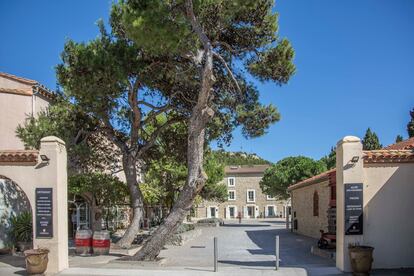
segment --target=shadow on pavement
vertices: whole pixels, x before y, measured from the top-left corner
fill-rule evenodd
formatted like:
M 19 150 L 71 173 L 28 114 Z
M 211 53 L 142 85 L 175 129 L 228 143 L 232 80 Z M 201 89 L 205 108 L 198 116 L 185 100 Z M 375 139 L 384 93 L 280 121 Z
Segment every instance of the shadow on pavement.
M 224 260 L 219 260 L 218 262 L 220 263 L 227 264 L 243 266 L 256 267 L 274 267 L 275 265 L 275 261 L 242 261 Z
M 251 227 L 268 227 L 271 225 L 267 224 L 225 224 L 219 227 L 248 227 L 246 228 Z
M 4 263 L 14 267 L 18 267 L 25 268 L 25 258 L 22 256 L 3 255 L 2 255 L 0 255 L 0 263 Z

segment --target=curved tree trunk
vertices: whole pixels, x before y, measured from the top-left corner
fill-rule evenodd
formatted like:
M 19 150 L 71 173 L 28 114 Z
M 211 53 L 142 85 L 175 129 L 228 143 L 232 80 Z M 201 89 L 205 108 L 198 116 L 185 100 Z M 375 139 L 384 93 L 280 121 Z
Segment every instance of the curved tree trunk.
M 140 223 L 142 219 L 143 215 L 143 197 L 141 192 L 138 186 L 137 179 L 137 172 L 135 159 L 129 154 L 123 154 L 123 166 L 127 184 L 130 193 L 131 205 L 133 212 L 133 216 L 131 222 L 128 227 L 123 237 L 117 242 L 117 246 L 124 248 L 129 248 L 134 240 L 140 228 Z
M 161 225 L 157 229 L 150 238 L 143 246 L 132 258 L 136 260 L 154 260 L 159 254 L 166 242 L 176 230 L 191 209 L 196 196 L 201 190 L 205 184 L 207 177 L 203 169 L 205 136 L 205 129 L 207 122 L 213 117 L 214 111 L 208 106 L 213 79 L 213 54 L 211 44 L 206 35 L 204 34 L 193 13 L 192 0 L 186 0 L 187 16 L 191 22 L 194 30 L 200 38 L 203 44 L 204 50 L 205 63 L 203 68 L 201 88 L 198 97 L 197 103 L 193 109 L 188 128 L 187 162 L 188 168 L 188 174 L 187 181 L 177 200 L 174 204 L 172 210 Z

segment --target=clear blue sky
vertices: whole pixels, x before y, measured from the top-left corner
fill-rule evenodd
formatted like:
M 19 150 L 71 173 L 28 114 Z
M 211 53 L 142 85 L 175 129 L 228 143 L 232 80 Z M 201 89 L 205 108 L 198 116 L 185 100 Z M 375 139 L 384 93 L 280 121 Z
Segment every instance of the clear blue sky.
M 301 155 L 319 158 L 328 152 L 339 139 L 346 135 L 363 136 L 367 127 L 371 127 L 378 135 L 384 145 L 393 143 L 396 135 L 401 134 L 406 138 L 406 125 L 409 119 L 408 112 L 414 105 L 414 1 L 408 0 L 333 1 L 279 0 L 275 8 L 280 14 L 280 34 L 290 39 L 296 51 L 297 72 L 288 85 L 281 87 L 270 84 L 258 84 L 262 94 L 262 102 L 275 104 L 281 112 L 282 120 L 270 128 L 267 136 L 247 141 L 237 132 L 229 150 L 241 150 L 255 152 L 266 159 L 276 161 L 286 156 Z M 59 56 L 66 38 L 71 38 L 77 41 L 87 41 L 98 34 L 95 22 L 100 18 L 107 20 L 111 1 L 106 0 L 70 1 L 15 1 L 0 1 L 0 70 L 39 81 L 53 90 L 56 86 L 54 67 L 60 60 Z

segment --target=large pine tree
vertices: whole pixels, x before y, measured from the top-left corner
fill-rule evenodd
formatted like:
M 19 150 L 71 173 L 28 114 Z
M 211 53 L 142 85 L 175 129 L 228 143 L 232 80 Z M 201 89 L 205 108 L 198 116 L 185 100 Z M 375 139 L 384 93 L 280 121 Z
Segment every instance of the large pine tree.
M 372 129 L 368 128 L 364 137 L 363 142 L 363 150 L 377 150 L 382 148 L 382 146 L 379 141 L 379 139 L 376 133 L 370 130 Z
M 407 125 L 407 131 L 410 138 L 413 137 L 414 137 L 414 107 L 410 112 L 411 119 L 410 120 L 408 124 Z

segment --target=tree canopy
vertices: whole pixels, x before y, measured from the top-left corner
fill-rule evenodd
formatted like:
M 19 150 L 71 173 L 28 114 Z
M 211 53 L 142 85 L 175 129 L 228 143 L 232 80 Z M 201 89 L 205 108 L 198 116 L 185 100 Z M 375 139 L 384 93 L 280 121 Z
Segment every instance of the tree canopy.
M 409 138 L 414 137 L 414 107 L 410 112 L 410 118 L 411 116 L 410 120 L 407 125 L 407 131 Z
M 403 137 L 401 135 L 397 135 L 395 141 L 395 143 L 398 143 L 403 141 Z
M 382 144 L 380 144 L 379 139 L 376 133 L 370 130 L 372 129 L 368 128 L 362 142 L 363 144 L 363 150 L 377 150 L 382 148 Z
M 336 167 L 336 147 L 332 147 L 330 153 L 321 158 L 320 161 L 324 162 L 328 170 L 329 170 Z
M 289 186 L 306 179 L 326 171 L 326 164 L 322 161 L 316 161 L 310 158 L 302 156 L 298 156 L 294 157 L 288 157 L 281 160 L 265 170 L 264 175 L 260 183 L 261 188 L 264 193 L 278 198 L 285 199 L 289 197 L 287 190 Z

